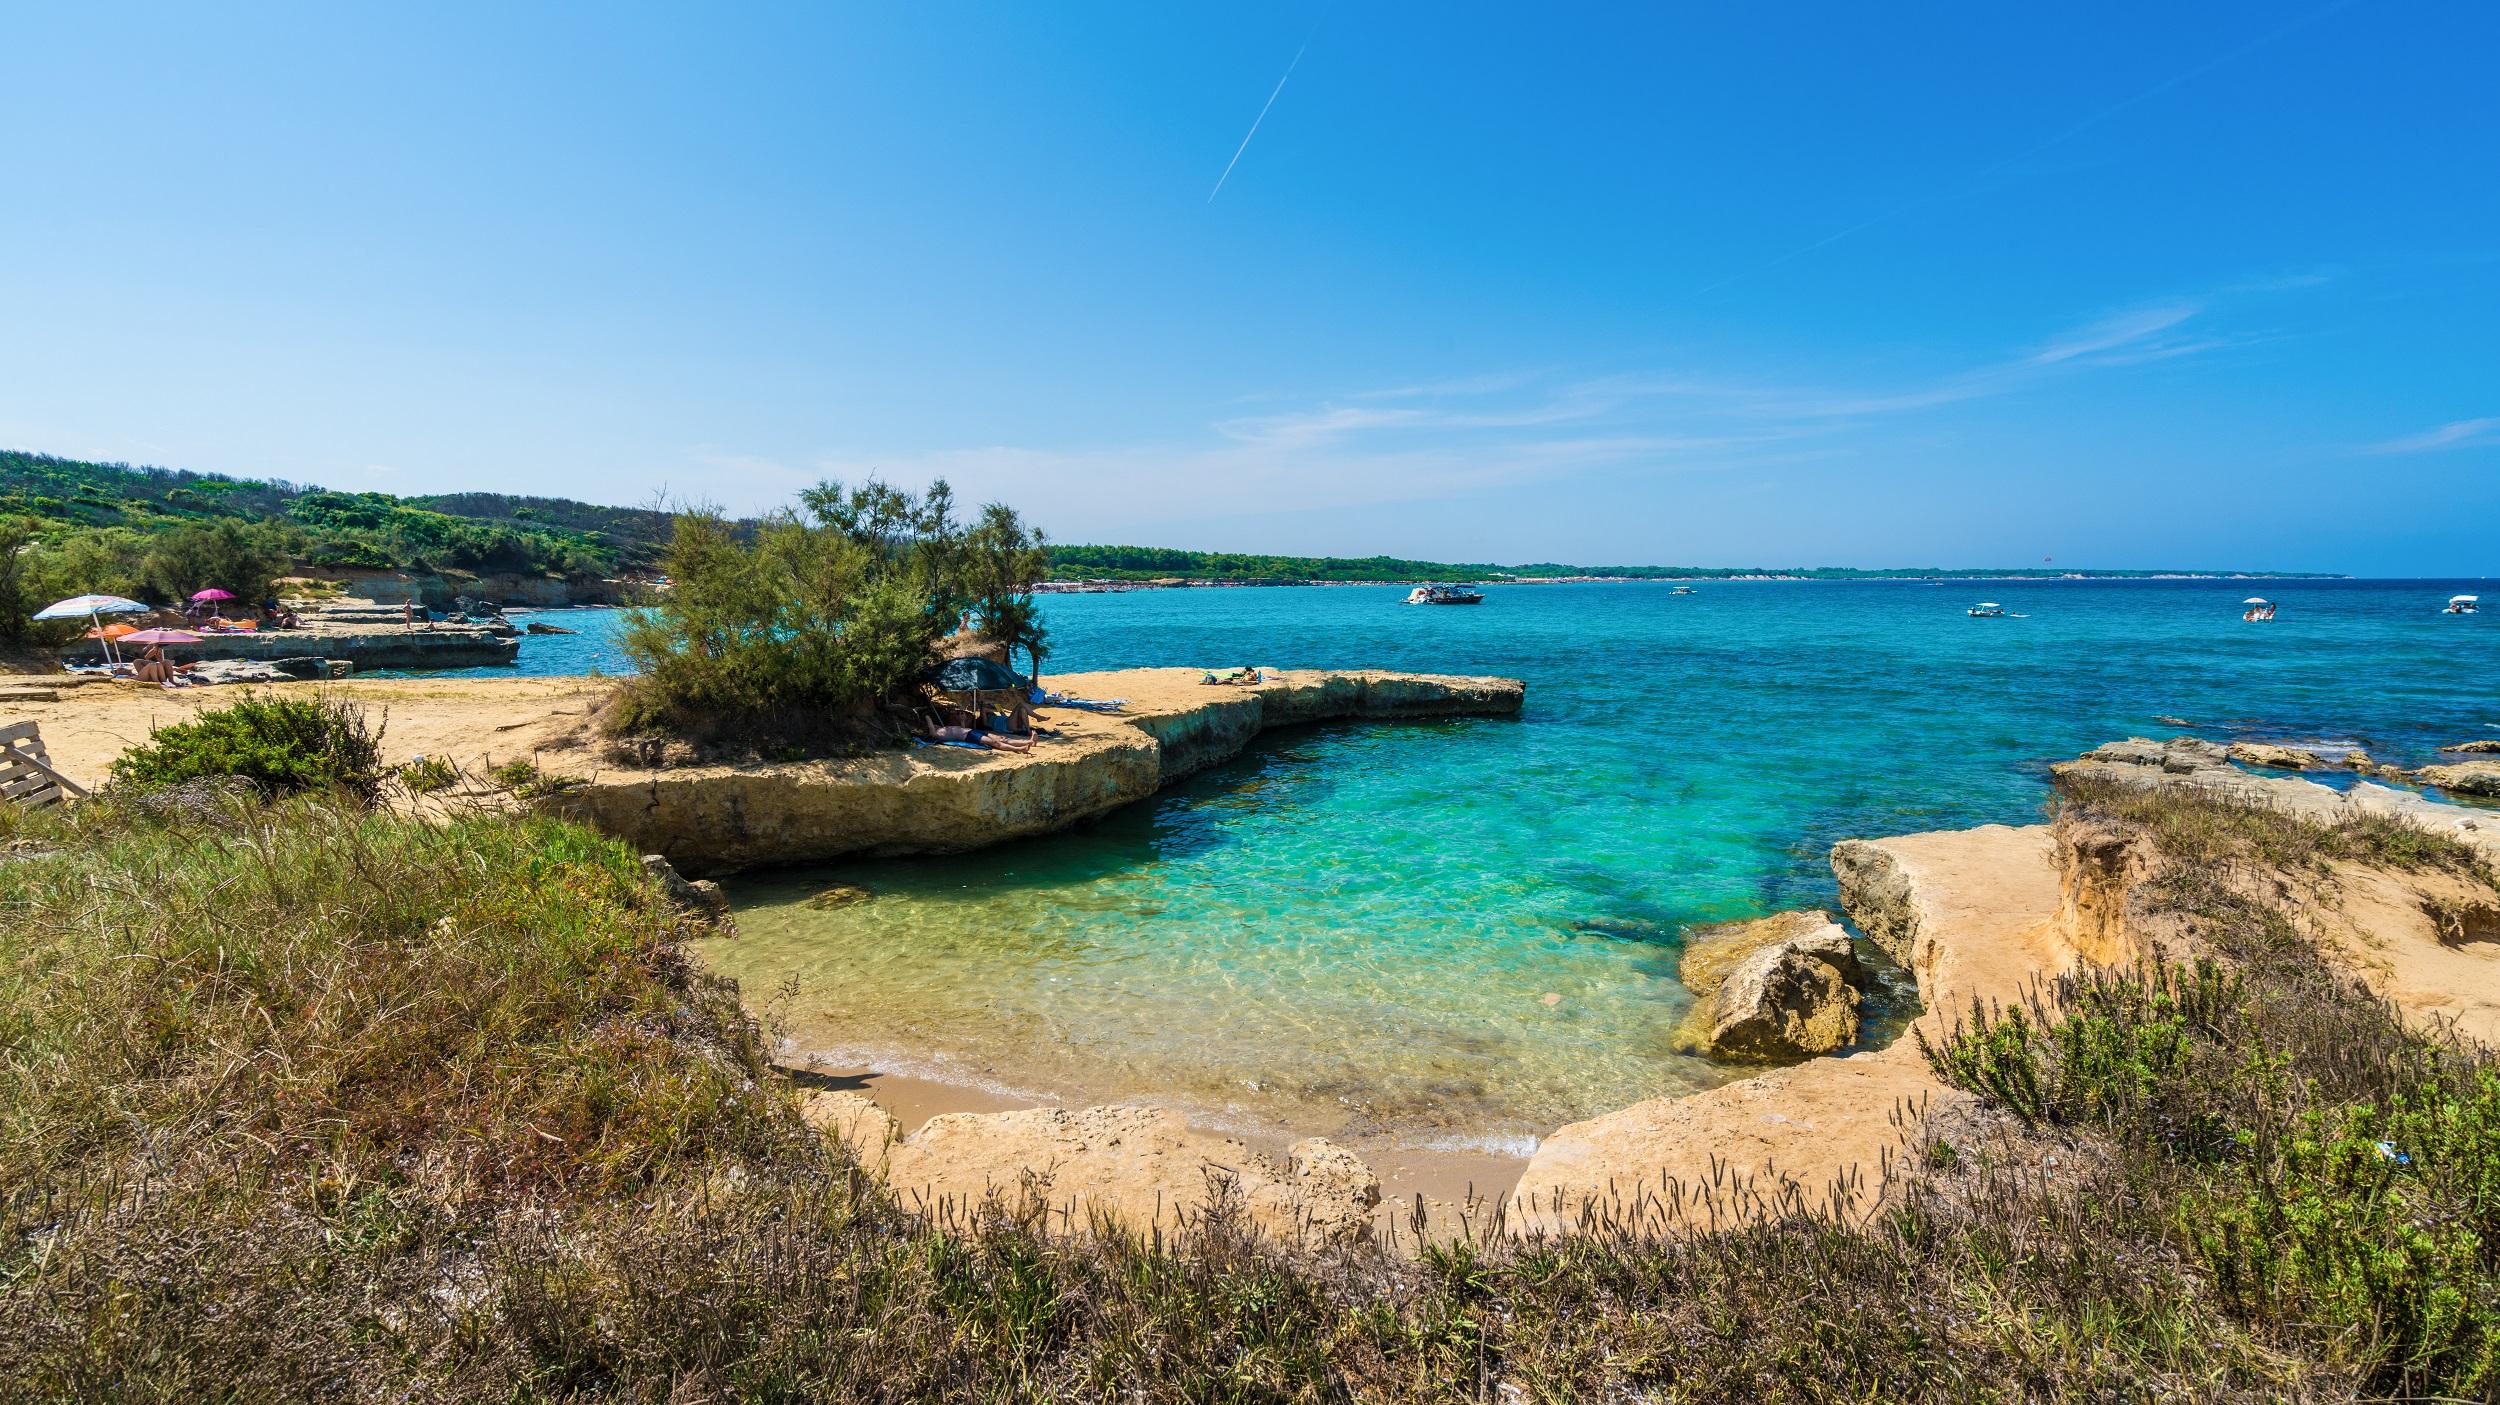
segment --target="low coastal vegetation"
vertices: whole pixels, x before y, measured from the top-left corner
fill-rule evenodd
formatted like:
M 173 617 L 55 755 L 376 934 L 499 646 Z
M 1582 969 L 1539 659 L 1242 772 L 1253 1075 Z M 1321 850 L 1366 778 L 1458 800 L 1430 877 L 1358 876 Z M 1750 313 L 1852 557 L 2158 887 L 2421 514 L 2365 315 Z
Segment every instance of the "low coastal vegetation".
M 734 988 L 693 966 L 683 944 L 704 928 L 624 846 L 551 817 L 474 812 L 424 821 L 364 802 L 358 790 L 193 785 L 110 790 L 68 811 L 0 810 L 0 1313 L 0 1397 L 15 1399 L 979 1400 L 2220 1399 L 2483 1398 L 2500 1376 L 2500 1092 L 2490 1051 L 2414 1025 L 2321 962 L 2296 913 L 2346 863 L 2493 879 L 2451 844 L 2367 828 L 2314 826 L 2175 794 L 2077 793 L 2058 823 L 2143 847 L 2134 913 L 2177 942 L 2168 961 L 2061 982 L 2022 1011 L 1982 1011 L 1932 1057 L 1984 1110 L 1909 1132 L 1889 1181 L 1840 1206 L 1728 1180 L 1686 1196 L 1680 1234 L 1595 1212 L 1578 1235 L 1317 1252 L 1261 1240 L 1223 1208 L 1178 1236 L 1046 1234 L 1047 1208 L 1008 1200 L 923 1214 L 901 1205 L 804 1121 Z M 1712 1218 L 1752 1194 L 1756 1215 Z
M 76 626 L 38 625 L 27 617 L 46 602 L 76 594 L 107 593 L 175 603 L 213 585 L 255 601 L 286 573 L 350 569 L 495 572 L 584 576 L 647 572 L 658 555 L 670 522 L 667 513 L 493 494 L 459 494 L 433 498 L 335 492 L 285 483 L 92 462 L 14 451 L 0 453 L 0 643 L 61 642 Z
M 662 563 L 673 584 L 627 622 L 619 642 L 637 671 L 622 683 L 602 721 L 614 735 L 683 737 L 707 747 L 815 751 L 895 739 L 910 729 L 909 713 L 939 646 L 965 629 L 1010 659 L 1020 650 L 1037 676 L 1048 645 L 1030 589 L 1047 567 L 1043 539 L 1004 504 L 987 505 L 969 525 L 958 518 L 951 490 L 942 480 L 918 495 L 872 480 L 849 487 L 830 481 L 805 491 L 796 507 L 743 526 L 707 508 L 679 513 Z

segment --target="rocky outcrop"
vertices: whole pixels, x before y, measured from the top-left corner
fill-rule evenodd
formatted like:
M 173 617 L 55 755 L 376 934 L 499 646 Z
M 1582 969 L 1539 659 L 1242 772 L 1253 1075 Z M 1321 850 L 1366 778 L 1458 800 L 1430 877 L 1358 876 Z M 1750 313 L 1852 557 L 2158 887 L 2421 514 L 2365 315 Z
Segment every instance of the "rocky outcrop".
M 517 656 L 520 641 L 483 628 L 441 628 L 411 631 L 398 626 L 358 629 L 318 627 L 270 632 L 207 635 L 199 644 L 177 646 L 185 659 L 230 659 L 272 663 L 311 656 L 349 662 L 355 670 L 461 668 L 510 664 Z
M 2444 752 L 2468 754 L 2500 754 L 2500 740 L 2486 740 L 2469 741 L 2439 748 Z
M 654 879 L 670 902 L 686 913 L 710 924 L 724 926 L 731 922 L 730 906 L 726 893 L 717 882 L 707 880 L 689 881 L 661 854 L 644 854 L 641 859 L 642 866 Z
M 604 771 L 546 802 L 549 807 L 664 855 L 688 873 L 715 874 L 765 864 L 816 862 L 848 856 L 955 853 L 1069 827 L 1152 795 L 1161 788 L 1233 756 L 1268 728 L 1338 720 L 1512 715 L 1520 710 L 1525 689 L 1517 680 L 1366 672 L 1286 671 L 1255 687 L 1200 686 L 1198 669 L 1160 669 L 1052 678 L 1049 686 L 1068 695 L 1129 700 L 1121 714 L 1054 711 L 1049 720 L 1062 734 L 1021 755 L 936 747 L 850 759 L 741 766 L 681 766 Z
M 1769 1202 L 1745 1198 L 1731 1177 L 1796 1186 L 1813 1205 L 1846 1186 L 1866 1191 L 1900 1141 L 1900 1109 L 1914 1105 L 1942 1111 L 1970 1100 L 1936 1081 L 1911 1038 L 1878 1050 L 1804 1062 L 1690 1096 L 1656 1099 L 1564 1127 L 1541 1143 L 1515 1190 L 1511 1221 L 1527 1231 L 1558 1231 L 1601 1222 L 1641 1231 L 1672 1231 L 1706 1216 L 1692 1201 L 1707 1186 L 1721 1215 L 1750 1213 Z M 1931 1038 L 1943 1038 L 1975 1001 L 2014 1001 L 2042 976 L 2069 968 L 2080 956 L 2056 926 L 2063 895 L 2059 848 L 2047 826 L 1984 828 L 1845 842 L 1831 854 L 1846 910 L 1856 927 L 1910 969 L 1926 1009 L 1915 1028 Z
M 1848 974 L 1856 965 L 1845 933 L 1835 926 L 1819 936 L 1796 938 L 1761 949 L 1737 965 L 1709 999 L 1708 1045 L 1716 1056 L 1733 1059 L 1790 1060 L 1829 1053 L 1852 1044 L 1857 1038 L 1859 993 Z
M 2058 777 L 2140 788 L 2184 788 L 2228 802 L 2267 808 L 2318 824 L 2333 825 L 2367 814 L 2396 820 L 2454 839 L 2477 851 L 2488 862 L 2500 866 L 2500 816 L 2434 800 L 2421 794 L 2369 782 L 2358 782 L 2343 792 L 2302 778 L 2256 776 L 2215 758 L 2213 744 L 2183 738 L 2168 742 L 2134 739 L 2097 748 L 2077 760 L 2052 767 Z M 2455 772 L 2500 771 L 2493 763 L 2466 762 L 2454 767 L 2429 767 L 2410 773 L 2380 766 L 2377 773 L 2397 775 L 2466 795 L 2478 792 L 2442 783 L 2461 779 L 2469 786 L 2486 783 L 2480 775 L 2457 776 Z
M 2239 742 L 2229 745 L 2228 754 L 2230 759 L 2245 764 L 2285 770 L 2304 770 L 2319 767 L 2323 762 L 2316 753 L 2303 749 L 2265 742 Z
M 2409 773 L 2416 782 L 2459 795 L 2500 799 L 2500 761 L 2473 761 L 2455 764 L 2427 766 Z
M 1238 1141 L 1192 1130 L 1177 1111 L 1140 1106 L 942 1114 L 907 1136 L 896 1137 L 893 1120 L 860 1093 L 816 1093 L 802 1105 L 808 1120 L 846 1143 L 864 1166 L 879 1173 L 906 1203 L 964 1213 L 993 1198 L 1016 1210 L 1046 1215 L 1053 1229 L 1085 1230 L 1100 1216 L 1132 1229 L 1187 1227 L 1220 1205 L 1240 1212 L 1255 1226 L 1288 1242 L 1346 1243 L 1365 1238 L 1380 1197 L 1379 1180 L 1359 1158 L 1321 1137 L 1293 1143 L 1282 1164 Z
M 1679 962 L 1679 979 L 1699 997 L 1682 1034 L 1686 1041 L 1714 1057 L 1750 1060 L 1789 1060 L 1829 1053 L 1856 1041 L 1860 969 L 1847 933 L 1822 912 L 1788 912 L 1691 934 Z

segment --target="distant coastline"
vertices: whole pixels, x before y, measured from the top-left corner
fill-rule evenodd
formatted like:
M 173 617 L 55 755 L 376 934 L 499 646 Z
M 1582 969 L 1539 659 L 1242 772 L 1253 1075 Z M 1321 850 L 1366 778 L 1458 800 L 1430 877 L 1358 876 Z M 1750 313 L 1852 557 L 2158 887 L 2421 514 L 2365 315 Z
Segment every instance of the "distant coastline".
M 1357 578 L 1320 575 L 1302 578 L 1241 575 L 1131 577 L 1112 576 L 1046 580 L 1035 585 L 1036 594 L 1112 593 L 1155 589 L 1410 585 L 1434 581 L 1510 585 L 1540 585 L 1594 583 L 1792 582 L 1991 582 L 2024 583 L 2166 581 L 2345 581 L 2358 577 L 2329 573 L 2216 571 L 2033 571 L 2009 569 L 1926 571 L 1832 568 L 1782 570 L 1642 568 L 1636 571 L 1525 575 L 1463 570 Z

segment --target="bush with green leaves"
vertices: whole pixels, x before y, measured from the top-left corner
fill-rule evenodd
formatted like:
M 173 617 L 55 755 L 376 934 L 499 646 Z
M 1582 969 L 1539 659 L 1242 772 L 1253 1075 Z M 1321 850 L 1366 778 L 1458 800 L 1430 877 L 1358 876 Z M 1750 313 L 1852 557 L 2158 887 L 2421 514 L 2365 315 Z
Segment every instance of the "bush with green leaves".
M 201 712 L 193 720 L 157 729 L 145 743 L 126 752 L 112 764 L 114 785 L 137 790 L 159 789 L 201 779 L 238 777 L 271 796 L 307 791 L 336 791 L 370 803 L 386 778 L 379 750 L 383 727 L 370 725 L 360 705 L 324 696 L 276 696 L 247 693 L 234 704 Z
M 990 505 L 969 530 L 956 521 L 952 493 L 942 480 L 918 495 L 873 480 L 853 487 L 827 481 L 803 493 L 798 508 L 770 515 L 747 531 L 708 508 L 680 513 L 664 565 L 672 585 L 628 619 L 621 642 L 639 670 L 606 720 L 619 733 L 668 733 L 751 744 L 838 744 L 892 729 L 880 711 L 913 698 L 939 641 L 965 625 L 1039 663 L 1045 644 L 1030 590 L 1048 566 L 1041 536 L 1004 505 Z

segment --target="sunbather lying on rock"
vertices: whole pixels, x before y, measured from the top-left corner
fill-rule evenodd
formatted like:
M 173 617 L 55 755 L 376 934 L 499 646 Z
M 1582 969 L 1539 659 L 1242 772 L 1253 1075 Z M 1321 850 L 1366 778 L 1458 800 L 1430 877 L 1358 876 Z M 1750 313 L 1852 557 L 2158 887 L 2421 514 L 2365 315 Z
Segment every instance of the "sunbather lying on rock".
M 924 728 L 923 735 L 935 741 L 973 744 L 996 750 L 1016 752 L 1030 751 L 1035 742 L 1030 738 L 1010 736 L 1001 732 L 950 724 L 946 725 L 931 725 Z

